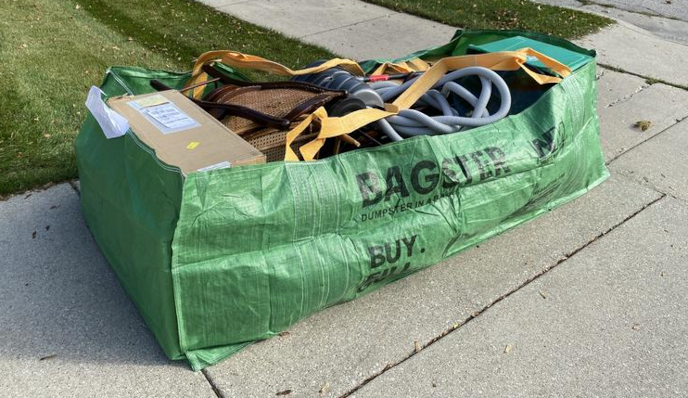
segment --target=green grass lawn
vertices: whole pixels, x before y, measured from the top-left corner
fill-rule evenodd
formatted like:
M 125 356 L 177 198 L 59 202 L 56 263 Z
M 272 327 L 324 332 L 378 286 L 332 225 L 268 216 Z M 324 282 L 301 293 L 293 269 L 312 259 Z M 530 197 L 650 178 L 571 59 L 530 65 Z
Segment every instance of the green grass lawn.
M 89 86 L 99 84 L 107 67 L 114 65 L 131 65 L 180 71 L 190 70 L 194 57 L 210 49 L 231 49 L 268 57 L 296 68 L 315 59 L 333 57 L 329 52 L 225 15 L 189 0 L 13 0 L 0 0 L 0 86 L 3 90 L 0 100 L 0 196 L 77 177 L 73 141 L 86 115 L 84 102 Z
M 577 38 L 613 23 L 611 20 L 594 15 L 558 7 L 539 4 L 526 0 L 363 0 L 371 3 L 433 20 L 460 28 L 469 29 L 522 29 L 540 32 L 567 38 Z

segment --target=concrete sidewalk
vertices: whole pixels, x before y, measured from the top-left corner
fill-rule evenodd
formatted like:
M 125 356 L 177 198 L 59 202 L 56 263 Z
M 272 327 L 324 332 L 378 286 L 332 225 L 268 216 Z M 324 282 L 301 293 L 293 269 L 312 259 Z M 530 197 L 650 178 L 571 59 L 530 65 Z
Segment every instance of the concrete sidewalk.
M 288 36 L 294 37 L 306 42 L 322 46 L 342 56 L 361 60 L 385 57 L 396 57 L 446 42 L 455 33 L 455 28 L 356 0 L 297 0 L 288 2 L 277 0 L 197 0 L 203 3 L 252 23 L 276 30 Z
M 688 46 L 688 2 L 684 1 L 650 0 L 542 0 L 533 0 L 542 3 L 565 7 L 583 11 L 597 13 L 601 15 L 621 20 L 650 32 L 664 39 Z
M 0 338 L 0 395 L 55 396 L 270 396 L 290 390 L 289 396 L 458 396 L 678 395 L 687 389 L 688 360 L 683 348 L 688 342 L 685 312 L 688 279 L 686 239 L 688 212 L 688 92 L 673 85 L 688 85 L 684 60 L 688 60 L 688 48 L 629 25 L 617 25 L 580 42 L 599 51 L 601 64 L 616 66 L 622 71 L 600 67 L 598 109 L 602 126 L 602 143 L 612 178 L 580 199 L 446 261 L 357 300 L 325 310 L 294 326 L 284 335 L 254 345 L 199 374 L 166 360 L 102 257 L 81 218 L 77 192 L 67 183 L 0 202 Z M 359 59 L 375 56 L 397 56 L 447 41 L 455 29 L 356 1 L 300 0 L 295 2 L 206 0 L 223 11 Z M 623 47 L 645 45 L 650 56 L 672 53 L 659 67 Z M 632 125 L 639 120 L 651 120 L 652 126 L 644 133 Z M 428 42 L 410 40 L 411 31 Z

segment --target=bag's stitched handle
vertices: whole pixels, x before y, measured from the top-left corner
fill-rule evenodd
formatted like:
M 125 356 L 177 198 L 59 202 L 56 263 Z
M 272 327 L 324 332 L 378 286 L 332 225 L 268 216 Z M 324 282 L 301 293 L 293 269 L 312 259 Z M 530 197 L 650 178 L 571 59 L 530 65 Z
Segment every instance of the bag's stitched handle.
M 312 141 L 301 146 L 299 150 L 304 160 L 308 161 L 314 160 L 320 150 L 324 144 L 326 139 L 342 136 L 350 133 L 371 123 L 394 114 L 378 109 L 365 109 L 356 111 L 341 117 L 329 117 L 324 107 L 320 107 L 287 134 L 286 141 L 285 161 L 299 161 L 298 157 L 291 148 L 291 143 L 312 123 L 317 121 L 320 125 L 320 131 L 317 137 Z
M 365 73 L 357 62 L 352 60 L 336 58 L 329 60 L 322 64 L 314 67 L 296 70 L 293 70 L 279 63 L 257 56 L 245 54 L 239 52 L 224 50 L 210 51 L 203 54 L 197 59 L 192 71 L 192 76 L 185 86 L 189 86 L 203 82 L 207 79 L 208 75 L 203 70 L 203 65 L 213 62 L 221 62 L 231 67 L 257 70 L 272 74 L 284 76 L 295 76 L 321 72 L 334 67 L 339 67 L 344 69 L 355 75 L 363 76 Z M 193 90 L 193 97 L 199 99 L 202 95 L 203 91 L 203 87 L 199 87 Z
M 371 75 L 377 75 L 399 73 L 405 73 L 425 71 L 430 68 L 430 64 L 423 60 L 419 58 L 415 58 L 407 61 L 397 62 L 385 62 L 379 65 Z

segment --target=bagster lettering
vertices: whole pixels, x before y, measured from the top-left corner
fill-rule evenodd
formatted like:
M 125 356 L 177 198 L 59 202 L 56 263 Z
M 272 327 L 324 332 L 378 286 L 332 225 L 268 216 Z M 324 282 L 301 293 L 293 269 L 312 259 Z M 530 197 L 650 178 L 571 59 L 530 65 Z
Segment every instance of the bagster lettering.
M 363 201 L 361 206 L 366 207 L 379 203 L 383 200 L 388 201 L 397 195 L 403 198 L 410 196 L 409 188 L 421 195 L 429 194 L 441 184 L 441 189 L 449 189 L 461 184 L 466 185 L 473 182 L 474 177 L 471 171 L 471 166 L 478 171 L 480 181 L 506 174 L 511 171 L 506 162 L 506 155 L 502 149 L 495 147 L 490 147 L 467 154 L 443 159 L 438 166 L 433 160 L 421 160 L 414 164 L 410 171 L 410 175 L 404 176 L 399 166 L 393 166 L 387 169 L 384 181 L 376 172 L 364 172 L 357 175 L 356 179 Z

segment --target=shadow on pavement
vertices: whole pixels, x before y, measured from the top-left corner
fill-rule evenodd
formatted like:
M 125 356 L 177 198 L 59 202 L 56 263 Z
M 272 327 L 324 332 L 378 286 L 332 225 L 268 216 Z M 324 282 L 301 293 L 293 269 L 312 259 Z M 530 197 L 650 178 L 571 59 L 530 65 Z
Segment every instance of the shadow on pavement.
M 13 361 L 41 361 L 78 363 L 101 362 L 134 364 L 148 366 L 178 364 L 167 359 L 97 247 L 82 217 L 78 196 L 69 184 L 61 184 L 45 191 L 22 194 L 0 203 L 0 318 L 0 362 Z

